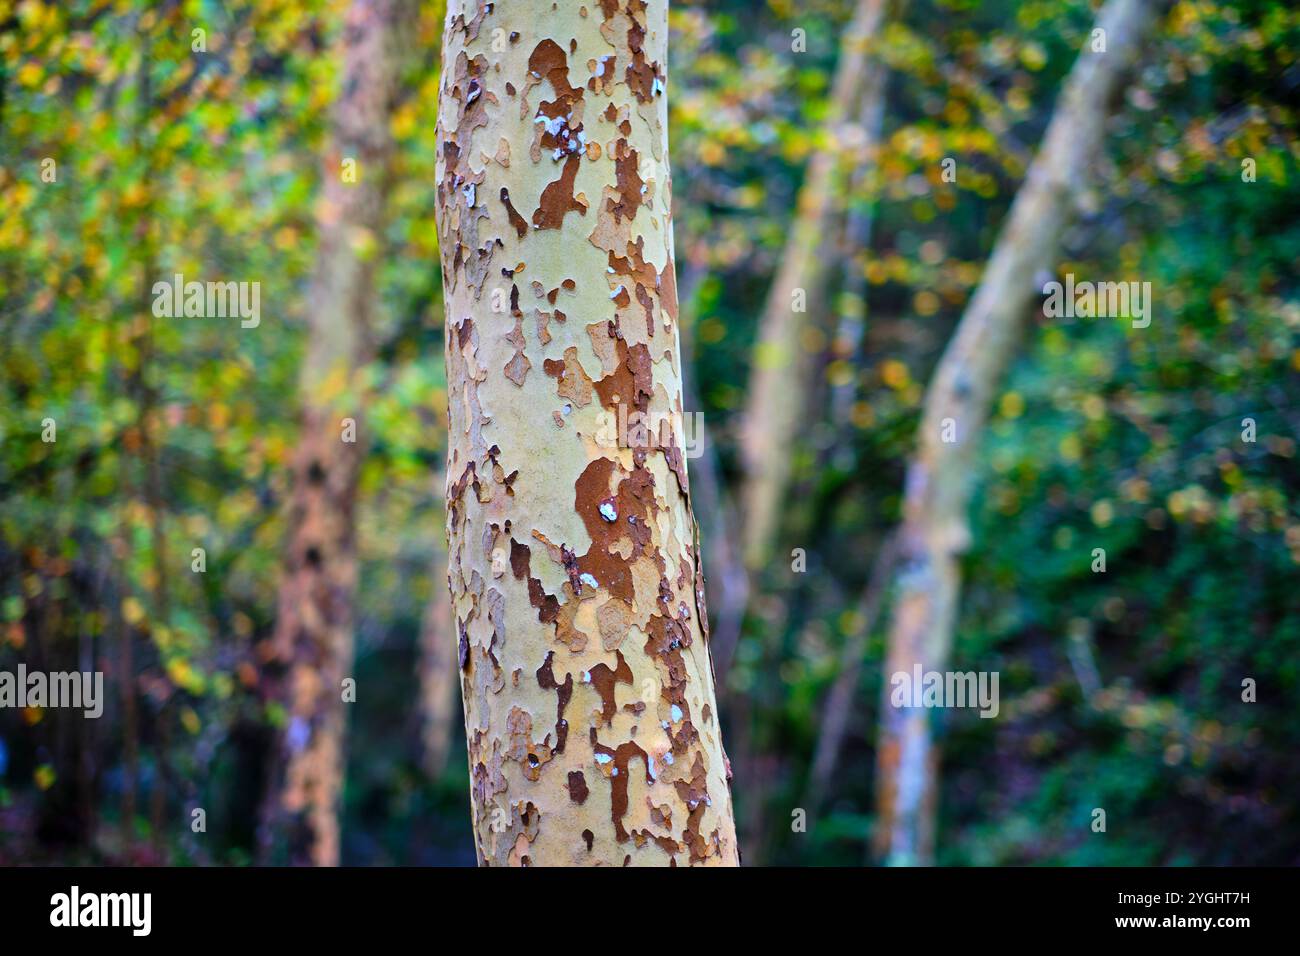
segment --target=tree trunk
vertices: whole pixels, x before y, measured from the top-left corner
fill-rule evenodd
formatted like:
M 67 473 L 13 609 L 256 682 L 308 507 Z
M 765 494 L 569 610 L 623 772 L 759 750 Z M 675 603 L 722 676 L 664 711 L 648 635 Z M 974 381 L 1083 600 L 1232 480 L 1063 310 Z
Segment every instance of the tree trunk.
M 1105 31 L 1106 52 L 1094 52 L 1089 39 L 1068 77 L 1040 149 L 1017 196 L 978 287 L 942 357 L 928 389 L 915 455 L 908 468 L 899 543 L 900 572 L 887 653 L 877 775 L 878 797 L 877 851 L 896 864 L 928 864 L 933 860 L 938 761 L 928 709 L 890 707 L 890 676 L 920 665 L 922 672 L 943 671 L 948 661 L 958 607 L 960 583 L 959 557 L 969 547 L 968 509 L 975 452 L 995 392 L 1012 357 L 1021 326 L 1039 292 L 1035 277 L 1054 266 L 1059 241 L 1076 195 L 1098 153 L 1110 104 L 1119 98 L 1123 78 L 1155 21 L 1155 4 L 1141 0 L 1110 0 L 1100 13 L 1095 27 Z M 945 423 L 955 429 L 955 441 L 944 442 Z
M 877 58 L 864 79 L 860 121 L 866 137 L 865 160 L 849 177 L 849 196 L 860 198 L 846 213 L 841 251 L 843 283 L 839 293 L 833 351 L 836 360 L 855 369 L 860 357 L 865 330 L 867 284 L 865 274 L 879 189 L 878 157 L 881 146 L 888 71 Z M 857 629 L 847 638 L 841 650 L 836 676 L 823 706 L 818 737 L 803 804 L 808 813 L 816 813 L 829 788 L 854 709 L 854 697 L 860 680 L 866 647 L 885 595 L 893 565 L 891 538 L 881 543 L 859 609 Z M 824 468 L 837 459 L 850 460 L 853 428 L 850 420 L 852 405 L 859 392 L 857 374 L 831 386 L 828 404 L 833 437 L 820 462 Z
M 743 552 L 746 565 L 753 571 L 765 563 L 781 509 L 780 501 L 789 477 L 791 450 L 801 429 L 812 364 L 801 340 L 812 318 L 825 303 L 827 281 L 831 270 L 834 223 L 844 196 L 846 152 L 838 148 L 821 148 L 813 153 L 799 196 L 790 233 L 761 317 L 740 441 L 744 476 L 740 496 L 744 522 Z M 849 127 L 859 118 L 863 96 L 883 96 L 883 83 L 872 81 L 882 73 L 874 67 L 869 45 L 879 36 L 888 0 L 858 0 L 854 16 L 844 36 L 832 88 L 831 109 L 825 128 L 826 139 L 839 145 L 854 140 Z
M 879 158 L 881 151 L 889 70 L 879 58 L 874 58 L 862 82 L 863 92 L 859 120 L 865 143 L 860 151 L 863 161 L 849 174 L 846 192 L 850 203 L 845 219 L 841 251 L 842 281 L 835 311 L 836 325 L 832 348 L 832 356 L 855 371 L 861 355 L 868 311 L 866 268 L 869 259 L 876 208 L 880 193 Z M 831 449 L 833 455 L 846 448 L 853 402 L 859 393 L 857 374 L 831 385 L 829 400 L 829 418 L 834 431 Z M 902 5 L 900 0 L 894 14 L 899 15 Z
M 371 356 L 370 327 L 374 307 L 374 257 L 363 252 L 379 242 L 390 152 L 389 110 L 397 77 L 395 48 L 401 0 L 354 0 L 345 16 L 343 74 L 333 117 L 332 142 L 324 159 L 318 259 L 309 298 L 307 352 L 301 375 L 302 431 L 293 466 L 293 486 L 288 517 L 288 538 L 273 646 L 273 671 L 281 671 L 288 724 L 282 736 L 262 846 L 268 860 L 298 864 L 336 865 L 339 858 L 338 806 L 344 773 L 345 706 L 341 689 L 353 660 L 353 609 L 356 574 L 354 509 L 361 452 L 361 407 L 357 374 Z
M 449 412 L 448 510 L 450 583 L 457 630 L 470 765 L 473 827 L 482 864 L 732 865 L 738 861 L 728 777 L 715 700 L 696 526 L 691 512 L 681 426 L 682 397 L 667 147 L 666 0 L 593 0 L 587 5 L 452 0 L 447 13 L 439 110 L 438 210 L 445 293 Z

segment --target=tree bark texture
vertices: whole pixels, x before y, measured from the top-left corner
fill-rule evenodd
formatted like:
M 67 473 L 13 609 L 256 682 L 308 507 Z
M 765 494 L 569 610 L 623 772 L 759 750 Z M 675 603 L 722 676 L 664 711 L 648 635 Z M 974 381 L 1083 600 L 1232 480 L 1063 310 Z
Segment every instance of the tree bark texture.
M 654 865 L 735 864 L 738 860 L 726 763 L 715 700 L 698 540 L 690 503 L 682 430 L 682 372 L 678 338 L 667 140 L 667 0 L 598 0 L 543 3 L 452 0 L 447 11 L 439 115 L 438 210 L 446 308 L 446 352 L 450 410 L 447 485 L 449 573 L 468 741 L 473 825 L 480 862 L 492 865 Z

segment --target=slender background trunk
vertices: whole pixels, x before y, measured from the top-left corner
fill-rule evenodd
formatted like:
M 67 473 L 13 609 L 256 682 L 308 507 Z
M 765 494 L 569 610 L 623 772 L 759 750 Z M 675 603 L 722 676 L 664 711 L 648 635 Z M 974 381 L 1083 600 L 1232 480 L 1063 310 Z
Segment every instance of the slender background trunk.
M 373 251 L 379 243 L 391 145 L 389 114 L 397 77 L 396 44 L 404 7 L 402 0 L 353 0 L 343 29 L 343 75 L 333 117 L 332 141 L 323 165 L 323 198 L 319 208 L 320 248 L 308 305 L 308 348 L 301 375 L 302 431 L 294 462 L 287 545 L 270 670 L 280 674 L 288 724 L 280 741 L 267 824 L 262 837 L 263 854 L 272 861 L 334 866 L 339 860 L 338 808 L 344 775 L 345 706 L 341 688 L 353 660 L 353 609 L 356 578 L 355 505 L 363 436 L 357 374 L 371 356 L 370 327 L 375 304 Z M 345 181 L 343 160 L 355 160 L 355 182 Z M 344 419 L 356 422 L 349 434 Z
M 480 861 L 486 864 L 688 865 L 738 863 L 727 768 L 716 707 L 698 539 L 690 502 L 680 417 L 683 407 L 667 146 L 667 0 L 621 0 L 540 6 L 518 0 L 487 6 L 460 1 L 448 5 L 439 114 L 439 221 L 445 292 L 450 424 L 447 496 L 450 574 L 469 751 L 473 822 Z
M 743 557 L 748 568 L 757 570 L 767 560 L 790 470 L 791 451 L 802 428 L 812 363 L 801 338 L 826 304 L 827 285 L 834 261 L 834 222 L 845 201 L 847 164 L 862 160 L 847 144 L 864 139 L 858 125 L 864 96 L 881 97 L 883 89 L 871 50 L 883 24 L 887 0 L 860 0 L 845 33 L 834 77 L 830 112 L 823 132 L 826 142 L 813 153 L 797 203 L 791 231 L 763 310 L 742 423 L 741 454 L 744 471 L 740 495 L 744 524 Z M 796 291 L 802 293 L 803 311 L 796 311 Z
M 1097 17 L 1096 27 L 1105 31 L 1106 52 L 1093 52 L 1090 39 L 1068 77 L 1040 149 L 1015 200 L 978 287 L 940 361 L 927 392 L 917 449 L 907 471 L 899 549 L 900 571 L 887 652 L 877 770 L 878 804 L 876 850 L 897 865 L 933 862 L 938 762 L 931 711 L 924 708 L 896 708 L 890 705 L 890 676 L 920 666 L 923 673 L 945 670 L 951 651 L 960 591 L 960 557 L 971 543 L 968 516 L 975 455 L 995 392 L 1014 353 L 1021 327 L 1039 293 L 1038 276 L 1054 266 L 1061 235 L 1101 144 L 1108 111 L 1122 91 L 1122 81 L 1154 23 L 1157 4 L 1143 0 L 1110 0 Z M 944 441 L 945 423 L 955 430 L 955 441 Z

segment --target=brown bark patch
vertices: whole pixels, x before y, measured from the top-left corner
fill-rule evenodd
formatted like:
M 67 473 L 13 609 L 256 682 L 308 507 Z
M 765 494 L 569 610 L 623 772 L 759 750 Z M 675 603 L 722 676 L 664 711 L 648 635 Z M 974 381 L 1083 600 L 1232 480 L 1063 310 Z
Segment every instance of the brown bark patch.
M 573 802 L 580 805 L 584 803 L 589 795 L 589 790 L 582 771 L 571 771 L 568 775 L 568 787 L 570 798 Z M 585 833 L 590 833 L 590 831 L 585 831 Z
M 596 690 L 602 701 L 602 717 L 607 725 L 611 723 L 617 708 L 615 697 L 615 685 L 618 683 L 633 684 L 633 674 L 621 651 L 616 651 L 616 668 L 611 668 L 603 662 L 595 666 L 589 671 L 591 684 Z
M 550 651 L 542 665 L 535 674 L 539 685 L 543 690 L 555 690 L 557 694 L 557 704 L 555 734 L 557 739 L 553 754 L 563 754 L 568 734 L 568 723 L 564 716 L 564 712 L 572 696 L 573 684 L 572 674 L 568 674 L 563 684 L 558 683 L 554 675 L 553 666 L 554 651 Z
M 559 229 L 562 225 L 565 214 L 576 209 L 581 215 L 585 215 L 586 207 L 574 198 L 574 185 L 580 162 L 578 156 L 570 154 L 565 161 L 564 167 L 559 178 L 545 187 L 539 200 L 539 205 L 532 215 L 533 224 L 538 230 Z
M 556 392 L 559 397 L 566 399 L 581 409 L 592 401 L 593 384 L 578 360 L 578 351 L 576 347 L 571 346 L 565 350 L 563 361 L 548 359 L 544 361 L 543 369 L 546 375 L 556 379 L 558 383 Z
M 528 228 L 527 222 L 511 203 L 508 188 L 503 186 L 500 190 L 500 199 L 506 210 L 510 224 L 516 231 L 518 238 L 522 239 L 526 233 Z

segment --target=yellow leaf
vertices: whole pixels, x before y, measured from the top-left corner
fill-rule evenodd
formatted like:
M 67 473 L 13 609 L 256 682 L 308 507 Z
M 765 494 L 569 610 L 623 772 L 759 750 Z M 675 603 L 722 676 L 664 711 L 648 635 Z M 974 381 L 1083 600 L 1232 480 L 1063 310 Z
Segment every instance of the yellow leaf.
M 1024 398 L 1017 392 L 1011 391 L 1004 394 L 1001 398 L 999 405 L 999 410 L 1002 417 L 1010 419 L 1018 418 L 1023 412 L 1025 407 Z
M 130 625 L 135 626 L 144 620 L 145 616 L 145 610 L 140 601 L 132 595 L 123 600 L 121 608 L 124 620 Z

